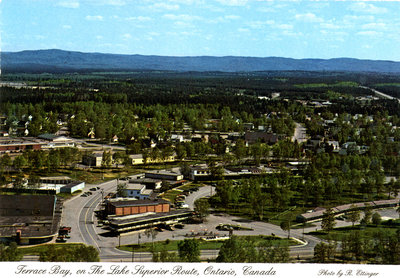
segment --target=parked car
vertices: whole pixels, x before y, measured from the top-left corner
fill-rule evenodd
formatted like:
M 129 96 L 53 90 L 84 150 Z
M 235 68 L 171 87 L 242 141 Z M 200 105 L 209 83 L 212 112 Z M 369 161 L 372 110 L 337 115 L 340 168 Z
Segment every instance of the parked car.
M 63 243 L 65 243 L 67 241 L 64 236 L 59 236 L 58 238 L 57 236 L 56 242 Z

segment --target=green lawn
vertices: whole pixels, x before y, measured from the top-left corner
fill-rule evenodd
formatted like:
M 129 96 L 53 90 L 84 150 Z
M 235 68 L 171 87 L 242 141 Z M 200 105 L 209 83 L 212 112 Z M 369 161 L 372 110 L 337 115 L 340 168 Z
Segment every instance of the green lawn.
M 172 240 L 168 241 L 160 241 L 154 242 L 154 250 L 152 243 L 144 243 L 139 245 L 135 244 L 127 245 L 120 246 L 119 249 L 127 251 L 142 252 L 151 252 L 153 249 L 156 253 L 164 250 L 167 251 L 178 251 L 178 246 L 179 240 Z M 263 242 L 270 241 L 273 246 L 284 245 L 289 244 L 289 246 L 298 245 L 298 242 L 284 238 L 275 237 L 271 236 L 238 236 L 238 238 L 244 238 L 254 240 L 257 246 Z M 200 250 L 209 250 L 220 249 L 220 248 L 224 242 L 223 240 L 217 241 L 206 241 L 198 239 L 199 245 Z
M 163 193 L 162 197 L 165 199 L 169 200 L 172 203 L 174 203 L 175 199 L 177 195 L 182 194 L 182 191 L 181 191 L 175 189 L 171 189 L 173 190 L 169 190 L 164 193 Z
M 353 232 L 358 231 L 360 232 L 360 236 L 364 238 L 373 238 L 377 232 L 382 231 L 390 233 L 395 233 L 400 227 L 400 220 L 394 220 L 391 224 L 387 220 L 381 224 L 376 226 L 372 224 L 366 226 L 360 225 L 336 228 L 328 233 L 323 231 L 314 231 L 307 234 L 327 240 L 331 240 L 340 241 L 346 236 Z

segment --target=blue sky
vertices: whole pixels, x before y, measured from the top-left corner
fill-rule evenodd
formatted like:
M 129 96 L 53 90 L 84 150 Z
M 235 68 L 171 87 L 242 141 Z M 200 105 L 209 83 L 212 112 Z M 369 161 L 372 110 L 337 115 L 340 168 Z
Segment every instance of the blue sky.
M 400 61 L 400 2 L 396 1 L 277 1 L 255 0 L 94 0 L 0 0 L 1 26 L 1 51 L 14 51 L 55 48 L 75 51 L 132 54 L 180 56 L 198 56 L 202 55 L 223 56 L 251 56 L 262 57 L 277 56 L 297 58 L 325 58 L 348 57 L 366 59 Z

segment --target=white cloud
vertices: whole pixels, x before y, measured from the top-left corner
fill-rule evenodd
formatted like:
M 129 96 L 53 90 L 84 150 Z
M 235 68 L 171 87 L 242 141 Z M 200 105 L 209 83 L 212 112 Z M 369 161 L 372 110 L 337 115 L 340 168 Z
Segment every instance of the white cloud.
M 342 28 L 338 25 L 331 23 L 321 23 L 321 27 L 327 29 L 339 29 Z
M 319 17 L 312 13 L 307 13 L 303 14 L 299 14 L 295 15 L 295 18 L 298 20 L 306 22 L 323 22 L 323 19 Z
M 35 39 L 40 40 L 42 40 L 46 38 L 45 36 L 41 35 L 35 35 L 35 37 L 34 35 Z
M 107 5 L 118 6 L 122 6 L 126 5 L 126 1 L 124 0 L 85 0 L 88 2 L 93 5 Z
M 84 18 L 86 18 L 86 20 L 93 21 L 102 21 L 103 19 L 103 17 L 99 15 L 94 16 L 88 15 Z
M 363 29 L 384 29 L 386 28 L 386 24 L 384 23 L 378 23 L 375 22 L 371 23 L 365 24 L 360 27 Z
M 189 15 L 185 14 L 176 15 L 174 14 L 166 14 L 162 16 L 165 18 L 171 20 L 184 21 L 188 21 L 201 20 L 202 18 L 198 16 Z
M 353 3 L 349 8 L 349 10 L 356 12 L 364 13 L 379 14 L 388 12 L 387 8 L 381 7 L 376 6 L 372 4 L 363 2 L 356 2 L 358 3 Z
M 254 29 L 259 29 L 263 28 L 267 25 L 274 25 L 275 23 L 275 21 L 273 20 L 269 20 L 265 21 L 252 21 L 248 23 L 248 26 Z
M 123 39 L 127 40 L 132 38 L 132 35 L 128 33 L 126 33 L 122 35 Z
M 293 25 L 287 24 L 279 24 L 275 26 L 279 29 L 285 30 L 289 30 L 293 29 Z
M 248 0 L 217 0 L 220 4 L 230 6 L 245 6 L 247 4 Z
M 63 25 L 62 28 L 65 29 L 71 29 L 72 28 L 71 25 Z
M 132 17 L 126 18 L 126 20 L 131 21 L 137 21 L 141 22 L 150 21 L 153 19 L 150 17 L 142 16 L 138 16 L 136 17 Z
M 160 3 L 156 3 L 150 6 L 149 5 L 149 9 L 156 10 L 177 10 L 181 7 L 177 4 Z
M 100 1 L 100 3 L 103 2 L 105 6 L 106 5 L 121 6 L 125 5 L 126 4 L 125 1 L 121 0 L 102 0 L 104 1 Z
M 168 0 L 171 2 L 182 4 L 188 5 L 197 4 L 203 4 L 206 2 L 203 0 Z
M 102 37 L 104 36 L 98 35 L 97 34 L 96 39 L 100 40 L 104 38 Z
M 378 36 L 382 34 L 382 33 L 376 31 L 372 31 L 371 30 L 367 31 L 361 31 L 357 33 L 357 35 L 368 36 Z
M 238 32 L 242 32 L 245 33 L 246 32 L 250 32 L 250 30 L 246 28 L 240 28 L 239 27 Z
M 78 1 L 61 1 L 63 2 L 59 2 L 58 1 L 57 6 L 60 6 L 66 8 L 79 8 L 80 4 Z
M 235 20 L 239 19 L 242 17 L 235 15 L 227 15 L 223 17 L 225 18 L 223 19 Z

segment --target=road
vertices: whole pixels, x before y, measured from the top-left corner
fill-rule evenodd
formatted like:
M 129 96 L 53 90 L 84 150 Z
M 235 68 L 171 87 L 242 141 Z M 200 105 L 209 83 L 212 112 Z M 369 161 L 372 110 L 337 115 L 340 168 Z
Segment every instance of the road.
M 363 86 L 358 86 L 361 88 L 370 90 L 378 96 L 382 98 L 393 100 L 398 100 L 396 101 L 400 102 L 400 99 L 396 98 L 381 92 L 375 89 L 369 87 Z
M 67 242 L 82 242 L 88 245 L 92 245 L 99 250 L 101 261 L 109 262 L 110 261 L 132 261 L 132 254 L 134 261 L 151 261 L 151 253 L 146 252 L 134 253 L 120 250 L 115 247 L 121 245 L 134 244 L 147 242 L 151 242 L 152 239 L 145 236 L 143 231 L 136 231 L 124 234 L 119 237 L 111 236 L 105 228 L 97 227 L 95 211 L 100 209 L 99 205 L 102 198 L 101 190 L 102 188 L 104 196 L 109 192 L 115 192 L 117 184 L 117 180 L 111 180 L 98 185 L 95 185 L 101 188 L 88 197 L 77 196 L 65 202 L 64 207 L 62 221 L 62 225 L 71 226 L 72 230 L 71 237 Z M 193 234 L 213 233 L 221 236 L 228 235 L 228 232 L 216 230 L 216 228 L 220 223 L 238 225 L 250 228 L 253 230 L 244 230 L 234 231 L 234 235 L 275 235 L 279 237 L 287 237 L 287 233 L 278 226 L 273 224 L 245 219 L 221 213 L 211 213 L 205 222 L 200 224 L 185 224 L 184 229 L 177 229 L 173 231 L 164 230 L 156 235 L 155 241 L 176 240 L 182 240 Z M 302 229 L 291 229 L 291 237 L 304 240 L 307 243 L 290 247 L 290 256 L 295 257 L 304 258 L 313 256 L 313 251 L 316 244 L 322 240 L 309 235 L 304 235 Z M 215 193 L 215 189 L 209 186 L 203 186 L 198 191 L 189 195 L 186 199 L 186 203 L 193 209 L 195 199 L 209 196 Z M 397 213 L 394 209 L 377 211 L 384 217 L 397 218 Z M 213 258 L 219 253 L 215 250 L 206 250 L 201 253 L 202 259 Z M 316 222 L 314 227 L 304 229 L 304 233 L 320 229 L 320 223 Z M 351 223 L 343 221 L 337 221 L 337 227 L 352 225 Z M 87 192 L 92 186 L 88 185 L 83 192 Z M 34 260 L 34 258 L 25 258 L 28 260 Z

